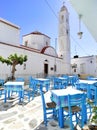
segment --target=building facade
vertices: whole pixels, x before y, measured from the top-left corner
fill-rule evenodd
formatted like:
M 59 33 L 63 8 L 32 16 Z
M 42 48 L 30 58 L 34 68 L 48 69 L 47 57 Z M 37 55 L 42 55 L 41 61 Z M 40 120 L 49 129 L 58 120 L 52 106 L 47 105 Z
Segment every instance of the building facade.
M 14 45 L 19 45 L 20 39 L 20 27 L 8 21 L 1 18 L 0 19 L 0 42 L 6 43 Z
M 95 55 L 96 56 L 93 55 L 91 56 L 77 57 L 71 59 L 71 73 L 73 74 L 77 74 L 84 75 L 89 76 L 87 75 L 97 76 L 97 56 Z
M 3 33 L 1 33 L 0 38 L 0 56 L 2 56 L 6 58 L 11 54 L 17 53 L 19 55 L 24 54 L 22 55 L 27 55 L 28 59 L 26 63 L 23 64 L 25 65 L 17 65 L 16 68 L 17 70 L 15 74 L 16 77 L 21 76 L 25 77 L 26 78 L 29 76 L 44 76 L 53 75 L 70 74 L 70 49 L 69 32 L 66 30 L 69 30 L 69 26 L 67 22 L 65 21 L 69 21 L 67 8 L 63 5 L 59 13 L 59 31 L 58 42 L 59 48 L 58 53 L 57 55 L 56 49 L 51 46 L 50 43 L 50 37 L 40 32 L 36 31 L 35 31 L 23 36 L 23 43 L 21 46 L 19 43 L 19 34 L 20 28 L 17 26 L 5 20 L 0 20 L 0 28 L 2 28 Z M 0 76 L 2 78 L 7 78 L 10 76 L 11 72 L 11 66 L 7 66 L 6 64 L 2 64 L 0 61 L 0 69 L 1 67 Z M 60 19 L 63 19 L 63 23 L 60 22 Z M 62 27 L 64 31 L 61 34 Z M 2 27 L 3 25 L 3 29 Z

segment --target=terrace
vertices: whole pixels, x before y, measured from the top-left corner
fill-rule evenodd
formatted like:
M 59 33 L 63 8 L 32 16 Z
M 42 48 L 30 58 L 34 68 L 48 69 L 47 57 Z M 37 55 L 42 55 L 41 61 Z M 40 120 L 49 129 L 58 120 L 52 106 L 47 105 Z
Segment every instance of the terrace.
M 65 128 L 66 130 L 70 130 L 70 125 L 69 120 L 65 120 L 64 122 L 64 126 L 61 127 L 58 122 L 58 120 L 54 120 L 54 119 L 49 121 L 46 127 L 43 122 L 43 116 L 42 102 L 41 99 L 40 92 L 35 94 L 33 99 L 31 96 L 29 101 L 27 96 L 24 97 L 22 102 L 19 102 L 18 97 L 19 97 L 18 93 L 17 93 L 13 91 L 13 93 L 4 103 L 5 94 L 2 93 L 0 99 L 0 129 L 6 130 L 7 129 L 14 130 L 18 129 L 19 130 L 25 130 L 29 129 L 38 130 L 47 130 L 51 129 L 54 130 L 56 129 L 61 130 Z M 64 77 L 55 77 L 59 79 L 60 79 L 59 84 L 57 84 L 59 87 L 61 84 L 61 87 L 58 88 L 54 88 L 54 86 L 56 86 L 51 80 L 50 84 L 49 89 L 46 90 L 45 84 L 42 81 L 43 88 L 42 88 L 46 93 L 44 94 L 46 98 L 46 102 L 48 102 L 50 101 L 50 97 L 51 93 L 52 92 L 56 91 L 56 89 L 61 91 L 61 90 L 67 93 L 68 91 L 69 95 L 71 92 L 76 93 L 75 88 L 79 89 L 79 88 L 76 87 L 77 84 L 79 84 L 75 82 L 75 86 L 74 86 L 74 82 L 71 81 L 71 78 L 69 84 L 66 83 L 66 87 L 64 84 L 63 87 L 65 88 L 62 88 L 62 85 L 61 83 L 60 85 L 61 80 L 63 84 L 63 80 L 64 78 L 66 82 L 66 78 Z M 85 87 L 89 84 L 88 83 L 93 85 L 95 83 L 97 82 L 95 78 L 94 80 L 92 76 L 92 79 L 93 81 L 83 80 L 80 80 L 79 83 L 83 83 L 85 82 Z M 83 91 L 86 93 L 86 90 L 85 92 L 83 87 L 82 89 L 80 86 L 80 93 L 83 93 Z M 27 89 L 29 88 L 29 84 L 27 85 L 25 85 L 24 88 Z M 43 80 L 39 78 L 37 80 L 41 81 L 39 80 L 45 81 L 49 79 L 43 79 Z M 79 124 L 76 126 L 78 130 L 80 130 Z M 76 91 L 79 93 L 79 90 Z M 72 77 L 74 76 L 70 76 L 70 78 Z M 39 90 L 40 88 L 38 84 Z M 20 82 L 18 81 L 17 81 L 18 83 Z M 86 84 L 87 81 L 87 85 Z M 93 84 L 91 83 L 93 82 Z M 96 96 L 93 97 L 96 97 L 97 95 Z M 54 81 L 55 83 L 55 80 Z M 57 81 L 58 83 L 58 80 Z M 66 91 L 67 89 L 67 92 Z M 62 92 L 61 93 L 62 95 Z

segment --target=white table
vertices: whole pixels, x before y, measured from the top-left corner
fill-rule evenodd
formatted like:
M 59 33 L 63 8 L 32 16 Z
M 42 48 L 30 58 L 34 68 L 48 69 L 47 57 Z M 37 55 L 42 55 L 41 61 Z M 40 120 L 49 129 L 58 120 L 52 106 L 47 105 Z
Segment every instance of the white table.
M 23 97 L 24 84 L 24 82 L 18 82 L 20 81 L 15 82 L 11 81 L 9 81 L 4 84 L 5 96 L 4 102 L 6 102 L 7 98 L 7 94 L 9 99 L 10 95 L 11 90 L 12 91 L 15 91 L 19 93 L 19 102 L 21 102 L 21 98 L 23 98 L 22 95 Z

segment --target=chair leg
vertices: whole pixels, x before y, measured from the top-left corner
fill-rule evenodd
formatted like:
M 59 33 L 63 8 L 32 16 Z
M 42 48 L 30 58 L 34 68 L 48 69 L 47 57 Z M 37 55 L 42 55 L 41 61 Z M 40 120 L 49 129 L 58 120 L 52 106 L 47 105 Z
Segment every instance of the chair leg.
M 2 94 L 0 91 L 0 98 Z
M 72 120 L 72 115 L 70 115 L 70 126 L 71 130 L 74 130 L 74 128 Z
M 53 115 L 54 119 L 57 119 L 58 111 L 55 110 L 57 109 L 53 109 Z
M 44 123 L 46 127 L 47 125 L 47 117 L 45 112 L 44 117 Z

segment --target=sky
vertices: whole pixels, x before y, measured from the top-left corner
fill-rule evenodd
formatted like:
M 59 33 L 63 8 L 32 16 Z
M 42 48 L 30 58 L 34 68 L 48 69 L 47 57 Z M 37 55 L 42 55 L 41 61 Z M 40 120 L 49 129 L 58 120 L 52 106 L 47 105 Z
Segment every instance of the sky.
M 69 13 L 69 17 L 70 35 L 71 53 L 71 57 L 73 57 L 75 55 L 79 55 L 79 57 L 93 55 L 97 55 L 97 43 L 91 35 L 90 33 L 85 26 L 84 23 L 81 22 L 81 31 L 83 32 L 83 36 L 80 40 L 77 34 L 79 30 L 79 22 L 78 15 L 75 11 L 73 7 L 71 5 L 68 0 L 0 0 L 0 17 L 20 27 L 20 44 L 22 44 L 22 36 L 26 34 L 30 33 L 34 31 L 39 31 L 47 35 L 51 38 L 51 46 L 55 47 L 56 38 L 58 38 L 58 14 L 62 6 L 64 1 L 66 2 L 64 4 L 67 8 Z

